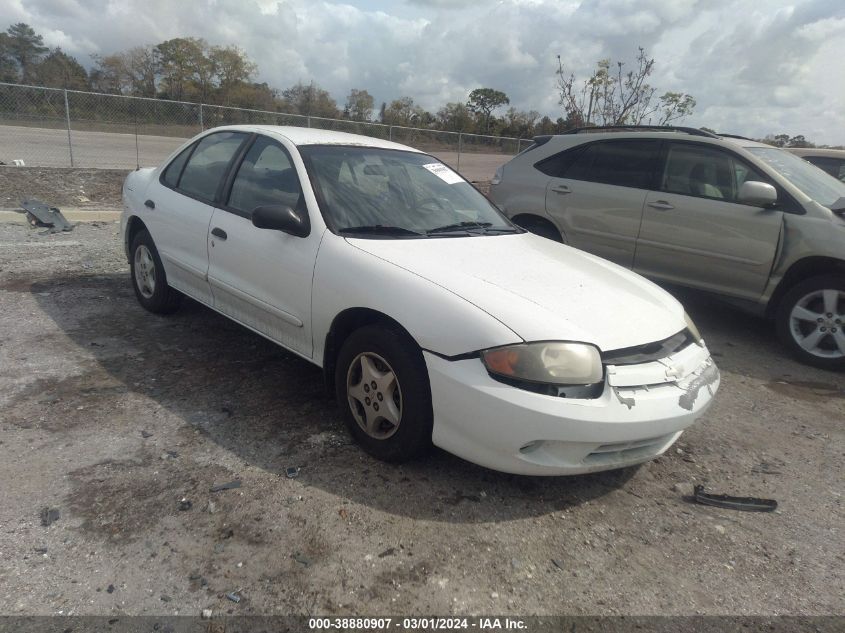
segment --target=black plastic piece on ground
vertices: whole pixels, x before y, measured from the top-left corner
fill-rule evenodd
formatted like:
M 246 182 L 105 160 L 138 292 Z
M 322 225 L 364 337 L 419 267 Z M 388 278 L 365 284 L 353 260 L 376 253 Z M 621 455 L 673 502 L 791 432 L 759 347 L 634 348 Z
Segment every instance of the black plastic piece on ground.
M 750 497 L 735 497 L 727 495 L 721 495 L 704 493 L 704 485 L 695 485 L 692 501 L 700 504 L 742 511 L 757 512 L 770 512 L 776 509 L 778 505 L 776 500 L 765 499 Z
M 48 206 L 47 204 L 35 199 L 22 200 L 22 206 L 26 213 L 29 221 L 33 226 L 50 227 L 50 232 L 67 231 L 72 230 L 74 226 L 64 217 L 58 208 Z

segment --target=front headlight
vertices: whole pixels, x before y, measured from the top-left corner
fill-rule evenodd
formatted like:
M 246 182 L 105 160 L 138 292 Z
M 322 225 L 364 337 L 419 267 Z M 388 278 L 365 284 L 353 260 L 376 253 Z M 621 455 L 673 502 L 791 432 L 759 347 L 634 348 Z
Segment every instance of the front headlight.
M 684 318 L 688 329 L 692 335 L 695 342 L 700 345 L 703 343 L 702 337 L 697 327 L 688 314 L 684 311 Z
M 603 368 L 600 354 L 597 348 L 591 345 L 580 343 L 554 342 L 536 342 L 500 347 L 482 351 L 480 355 L 482 361 L 490 373 L 508 379 L 558 385 L 587 385 L 600 382 L 603 377 Z

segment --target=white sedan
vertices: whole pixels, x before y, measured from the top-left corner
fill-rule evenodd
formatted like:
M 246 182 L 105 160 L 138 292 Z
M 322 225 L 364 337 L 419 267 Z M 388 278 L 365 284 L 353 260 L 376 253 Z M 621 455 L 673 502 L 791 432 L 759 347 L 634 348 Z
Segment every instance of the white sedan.
M 531 234 L 515 226 L 463 178 L 432 156 L 399 144 L 356 135 L 302 128 L 254 125 L 214 128 L 187 142 L 160 167 L 136 170 L 125 180 L 122 226 L 135 294 L 144 309 L 161 314 L 174 312 L 185 294 L 324 369 L 352 435 L 367 452 L 383 460 L 400 461 L 420 456 L 433 444 L 473 462 L 501 471 L 537 475 L 575 474 L 629 466 L 659 456 L 708 408 L 719 384 L 719 374 L 697 330 L 675 298 L 639 276 L 599 258 Z

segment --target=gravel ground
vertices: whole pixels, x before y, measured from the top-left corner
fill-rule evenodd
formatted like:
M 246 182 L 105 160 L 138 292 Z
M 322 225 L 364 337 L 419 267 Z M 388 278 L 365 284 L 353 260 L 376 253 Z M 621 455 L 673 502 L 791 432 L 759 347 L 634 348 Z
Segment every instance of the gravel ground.
M 723 383 L 713 408 L 663 457 L 637 469 L 568 478 L 527 478 L 491 472 L 438 451 L 426 461 L 400 466 L 377 463 L 352 445 L 316 368 L 189 300 L 172 318 L 145 314 L 132 294 L 115 224 L 82 224 L 69 234 L 43 235 L 23 225 L 0 224 L 0 552 L 0 612 L 4 614 L 198 614 L 205 608 L 217 614 L 843 614 L 845 544 L 842 496 L 845 406 L 842 376 L 798 365 L 784 356 L 767 323 L 697 297 L 683 297 L 721 366 Z M 689 504 L 683 498 L 697 482 L 714 492 L 775 498 L 781 504 L 775 513 L 743 513 Z M 43 508 L 59 510 L 59 519 L 45 527 L 40 520 Z M 241 487 L 212 493 L 212 486 L 238 480 Z M 298 478 L 286 478 L 288 467 L 300 468 Z M 232 591 L 242 597 L 238 604 L 224 597 Z

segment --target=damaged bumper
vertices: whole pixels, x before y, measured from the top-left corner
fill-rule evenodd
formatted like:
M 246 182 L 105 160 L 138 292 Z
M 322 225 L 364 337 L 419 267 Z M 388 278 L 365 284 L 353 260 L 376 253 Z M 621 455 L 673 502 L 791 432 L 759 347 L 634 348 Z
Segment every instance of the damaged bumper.
M 527 475 L 554 475 L 577 474 L 620 468 L 647 461 L 660 455 L 674 443 L 683 431 L 707 410 L 719 385 L 719 373 L 705 346 L 691 345 L 675 354 L 661 360 L 637 365 L 607 366 L 604 392 L 596 399 L 570 399 L 538 394 L 506 385 L 491 378 L 478 358 L 451 361 L 429 353 L 424 354 L 430 377 L 434 413 L 433 444 L 470 461 L 496 470 Z M 467 415 L 467 402 L 472 403 L 471 414 Z

